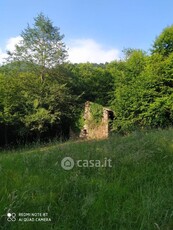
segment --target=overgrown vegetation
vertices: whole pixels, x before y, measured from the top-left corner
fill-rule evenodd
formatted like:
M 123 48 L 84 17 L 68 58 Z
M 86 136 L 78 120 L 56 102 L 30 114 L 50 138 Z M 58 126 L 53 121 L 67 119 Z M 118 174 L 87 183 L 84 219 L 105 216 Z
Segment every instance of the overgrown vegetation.
M 151 48 L 151 53 L 146 53 L 145 51 L 134 49 L 124 49 L 125 58 L 121 60 L 103 64 L 86 63 L 80 64 L 73 64 L 66 62 L 67 53 L 65 45 L 63 41 L 64 36 L 60 34 L 60 29 L 53 25 L 49 18 L 45 17 L 43 14 L 39 14 L 34 20 L 34 26 L 29 26 L 21 33 L 22 39 L 15 49 L 13 53 L 9 53 L 8 62 L 4 63 L 0 68 L 0 133 L 1 135 L 0 146 L 6 146 L 29 143 L 35 141 L 48 141 L 54 138 L 59 138 L 68 139 L 70 129 L 75 128 L 77 124 L 81 123 L 80 116 L 83 106 L 86 101 L 90 101 L 100 105 L 110 107 L 115 112 L 115 116 L 113 128 L 115 132 L 129 133 L 137 129 L 167 128 L 173 125 L 173 26 L 167 27 L 163 31 L 155 40 Z M 100 120 L 100 116 L 99 108 L 92 108 L 96 109 L 95 118 L 98 123 Z
M 103 106 L 100 105 L 96 103 L 90 103 L 90 111 L 91 115 L 91 119 L 90 123 L 91 121 L 93 125 L 99 125 L 97 124 L 101 123 L 103 116 Z
M 63 144 L 58 143 L 48 146 L 9 152 L 1 152 L 0 157 L 0 222 L 0 229 L 5 230 L 14 230 L 23 229 L 28 230 L 39 229 L 89 230 L 112 230 L 149 230 L 153 229 L 168 230 L 173 230 L 173 199 L 172 194 L 173 172 L 173 129 L 147 132 L 136 132 L 126 137 L 116 136 L 106 140 L 86 142 L 67 142 Z M 65 156 L 69 156 L 76 160 L 93 159 L 102 160 L 106 157 L 112 160 L 112 167 L 108 168 L 88 168 L 75 166 L 72 170 L 66 171 L 61 168 L 61 161 Z M 35 222 L 10 222 L 6 221 L 6 213 L 9 211 L 17 213 L 26 212 L 43 213 L 47 212 L 52 221 L 47 223 Z
M 173 124 L 173 25 L 165 28 L 155 40 L 149 53 L 136 49 L 124 49 L 125 57 L 121 60 L 103 64 L 88 63 L 78 64 L 70 64 L 66 60 L 68 54 L 59 29 L 50 20 L 41 13 L 34 20 L 33 26 L 28 25 L 21 35 L 22 39 L 13 52 L 9 54 L 8 59 L 0 68 L 0 188 L 0 230 L 19 230 L 49 229 L 60 230 L 153 230 L 173 230 L 173 199 L 172 195 L 173 173 L 173 132 L 171 128 Z M 113 127 L 114 132 L 112 137 L 106 140 L 99 141 L 55 143 L 40 147 L 34 148 L 19 149 L 19 146 L 36 143 L 68 139 L 71 130 L 77 132 L 84 126 L 83 112 L 85 101 L 91 101 L 92 122 L 97 125 L 101 122 L 103 111 L 103 106 L 112 108 L 115 116 Z M 91 159 L 103 161 L 105 157 L 112 159 L 112 167 L 108 168 L 101 167 L 97 168 L 74 167 L 71 171 L 66 171 L 61 168 L 61 160 L 68 155 L 75 160 Z M 7 212 L 22 213 L 20 212 L 48 213 L 52 221 L 48 223 L 40 222 L 7 222 Z M 18 147 L 16 151 L 7 151 L 6 147 L 14 147 Z M 116 133 L 122 133 L 127 135 L 120 136 Z

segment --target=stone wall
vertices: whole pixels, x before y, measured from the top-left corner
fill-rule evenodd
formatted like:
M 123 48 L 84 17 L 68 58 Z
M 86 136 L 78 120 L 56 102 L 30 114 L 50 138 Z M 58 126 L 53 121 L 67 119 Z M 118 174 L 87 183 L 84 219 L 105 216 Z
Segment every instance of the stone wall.
M 82 130 L 81 131 L 80 136 L 81 138 L 92 139 L 100 139 L 107 138 L 109 135 L 109 112 L 112 111 L 108 109 L 103 107 L 103 115 L 100 122 L 99 123 L 95 123 L 92 116 L 90 108 L 92 102 L 87 101 L 85 104 L 84 115 L 84 126 Z

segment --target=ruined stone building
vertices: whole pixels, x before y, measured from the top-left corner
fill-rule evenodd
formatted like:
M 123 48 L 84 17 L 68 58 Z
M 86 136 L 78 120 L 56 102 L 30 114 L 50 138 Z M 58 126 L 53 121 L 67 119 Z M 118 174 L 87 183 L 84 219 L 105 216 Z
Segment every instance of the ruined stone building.
M 84 113 L 83 117 L 84 121 L 83 127 L 81 131 L 80 136 L 81 138 L 92 139 L 98 139 L 107 138 L 109 135 L 111 128 L 112 122 L 114 118 L 114 114 L 112 110 L 109 109 L 95 103 L 87 101 L 85 104 Z

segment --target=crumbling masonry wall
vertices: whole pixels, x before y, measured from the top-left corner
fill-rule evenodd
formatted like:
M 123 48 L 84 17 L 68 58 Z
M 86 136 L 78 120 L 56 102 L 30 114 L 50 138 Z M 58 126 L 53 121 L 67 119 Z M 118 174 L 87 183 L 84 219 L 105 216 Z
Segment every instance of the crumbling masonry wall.
M 91 103 L 93 103 L 88 101 L 85 103 L 84 116 L 84 125 L 82 130 L 81 131 L 80 136 L 81 138 L 92 139 L 103 139 L 108 137 L 109 135 L 109 114 L 111 110 L 106 108 L 102 107 L 102 114 L 100 122 L 95 122 L 93 118 L 93 114 L 91 112 Z

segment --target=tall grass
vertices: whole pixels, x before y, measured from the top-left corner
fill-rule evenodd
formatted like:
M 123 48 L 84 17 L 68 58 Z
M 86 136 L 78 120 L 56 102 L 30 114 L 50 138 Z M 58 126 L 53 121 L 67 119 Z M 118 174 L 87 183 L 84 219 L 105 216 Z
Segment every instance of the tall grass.
M 173 129 L 142 133 L 137 132 L 125 137 L 116 136 L 106 140 L 99 141 L 77 142 L 69 142 L 30 149 L 25 149 L 9 152 L 4 152 L 0 156 L 0 229 L 20 230 L 47 230 L 51 229 L 60 230 L 130 230 L 173 230 Z M 93 168 L 79 167 L 75 166 L 72 170 L 67 171 L 61 168 L 61 160 L 67 156 L 71 156 L 74 160 L 87 159 L 103 160 L 106 157 L 111 159 L 112 167 L 102 168 Z M 35 213 L 43 213 L 47 212 L 52 221 L 50 222 L 8 222 L 6 216 L 7 212 L 22 213 L 34 212 Z

